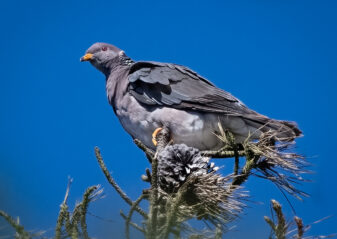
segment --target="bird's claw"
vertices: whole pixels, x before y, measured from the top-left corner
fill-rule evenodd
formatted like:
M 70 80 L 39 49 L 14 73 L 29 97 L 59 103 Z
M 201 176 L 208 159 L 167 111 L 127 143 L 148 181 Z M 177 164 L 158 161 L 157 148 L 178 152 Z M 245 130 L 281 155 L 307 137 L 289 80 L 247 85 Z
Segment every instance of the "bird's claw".
M 160 128 L 156 128 L 155 130 L 152 134 L 152 142 L 156 147 L 157 145 L 157 139 L 156 141 L 157 134 L 164 128 L 158 127 Z

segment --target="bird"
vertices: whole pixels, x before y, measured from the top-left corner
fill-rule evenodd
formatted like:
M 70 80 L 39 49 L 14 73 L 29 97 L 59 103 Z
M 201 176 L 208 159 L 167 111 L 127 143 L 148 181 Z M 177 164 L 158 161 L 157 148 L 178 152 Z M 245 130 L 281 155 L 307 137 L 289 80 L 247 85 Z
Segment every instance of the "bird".
M 96 68 L 105 75 L 107 98 L 122 126 L 133 139 L 138 139 L 148 148 L 155 149 L 156 143 L 156 135 L 165 127 L 169 128 L 171 140 L 177 144 L 182 144 L 202 150 L 220 150 L 225 144 L 216 136 L 219 132 L 219 124 L 233 135 L 236 143 L 242 143 L 248 138 L 252 140 L 258 140 L 263 133 L 270 132 L 275 135 L 275 141 L 292 141 L 303 134 L 295 122 L 272 119 L 249 108 L 242 102 L 228 92 L 217 87 L 210 81 L 189 68 L 178 64 L 149 61 L 134 61 L 126 55 L 124 51 L 113 45 L 107 43 L 97 42 L 90 46 L 86 51 L 84 56 L 80 58 L 81 62 L 88 61 Z

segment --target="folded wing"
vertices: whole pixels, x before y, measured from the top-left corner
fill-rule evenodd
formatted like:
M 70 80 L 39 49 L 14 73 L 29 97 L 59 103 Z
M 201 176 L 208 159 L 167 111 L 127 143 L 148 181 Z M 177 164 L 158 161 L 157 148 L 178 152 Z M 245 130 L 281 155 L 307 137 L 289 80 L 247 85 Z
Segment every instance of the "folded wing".
M 245 120 L 246 124 L 263 131 L 274 130 L 280 131 L 280 137 L 285 138 L 294 138 L 302 133 L 293 122 L 273 120 L 250 109 L 239 100 L 227 92 L 214 86 L 211 82 L 202 77 L 195 72 L 186 67 L 174 64 L 151 62 L 137 62 L 131 68 L 129 74 L 129 92 L 140 102 L 147 105 L 160 106 L 167 106 L 179 109 L 191 110 L 205 112 L 216 113 L 222 116 L 236 116 Z

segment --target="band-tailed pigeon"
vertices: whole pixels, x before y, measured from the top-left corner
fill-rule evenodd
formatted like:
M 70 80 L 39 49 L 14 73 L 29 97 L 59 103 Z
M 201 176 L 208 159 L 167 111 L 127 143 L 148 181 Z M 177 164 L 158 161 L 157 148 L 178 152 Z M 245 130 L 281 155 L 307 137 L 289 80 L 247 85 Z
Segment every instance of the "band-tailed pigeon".
M 250 109 L 239 100 L 226 91 L 218 88 L 212 83 L 187 67 L 175 64 L 143 61 L 136 62 L 132 60 L 120 49 L 107 43 L 94 43 L 86 52 L 80 61 L 88 61 L 106 76 L 106 89 L 109 102 L 125 130 L 134 138 L 141 140 L 147 147 L 154 148 L 155 141 L 153 141 L 152 132 L 157 133 L 164 124 L 170 129 L 172 140 L 176 143 L 184 143 L 189 146 L 204 150 L 215 150 L 224 145 L 215 134 L 219 131 L 219 123 L 234 135 L 237 142 L 242 142 L 249 134 L 252 139 L 256 139 L 264 132 L 269 131 L 274 132 L 277 141 L 292 140 L 302 134 L 294 122 L 273 120 Z

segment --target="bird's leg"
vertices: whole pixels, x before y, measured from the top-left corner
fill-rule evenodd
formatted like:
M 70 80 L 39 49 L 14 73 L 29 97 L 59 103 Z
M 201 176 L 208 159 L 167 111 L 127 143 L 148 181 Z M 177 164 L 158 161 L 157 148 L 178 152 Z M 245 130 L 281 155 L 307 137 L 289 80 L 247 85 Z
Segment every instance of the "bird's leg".
M 152 140 L 153 144 L 157 147 L 156 151 L 159 151 L 166 146 L 171 144 L 173 143 L 173 139 L 172 141 L 170 130 L 168 125 L 164 124 L 162 127 L 156 128 L 152 135 Z
M 152 134 L 152 141 L 155 146 L 157 146 L 158 143 L 156 139 L 157 135 L 163 128 L 159 127 L 160 128 L 156 128 L 154 132 Z

